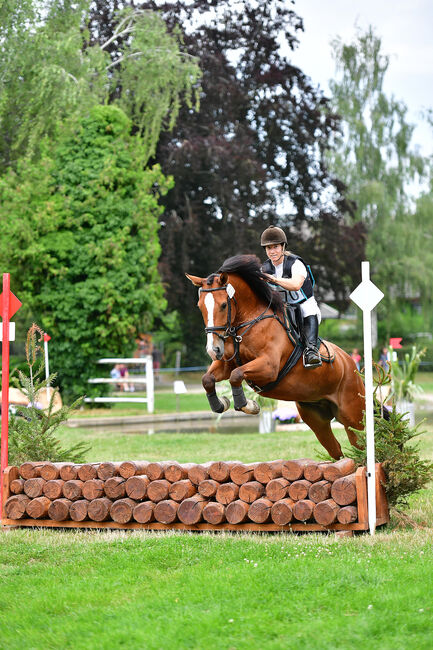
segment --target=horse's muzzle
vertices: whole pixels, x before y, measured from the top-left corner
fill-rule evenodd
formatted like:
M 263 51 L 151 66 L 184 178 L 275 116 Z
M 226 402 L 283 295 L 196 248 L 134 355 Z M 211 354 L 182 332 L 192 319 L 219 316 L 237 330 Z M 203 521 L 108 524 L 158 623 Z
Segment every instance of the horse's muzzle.
M 223 358 L 224 352 L 224 342 L 222 341 L 217 344 L 213 344 L 211 347 L 207 347 L 207 351 L 210 357 L 214 360 L 220 360 Z

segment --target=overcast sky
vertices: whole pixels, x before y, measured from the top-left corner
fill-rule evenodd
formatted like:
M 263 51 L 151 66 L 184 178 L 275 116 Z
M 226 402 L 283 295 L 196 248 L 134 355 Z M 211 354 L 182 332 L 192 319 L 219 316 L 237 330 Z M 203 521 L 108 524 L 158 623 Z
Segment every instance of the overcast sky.
M 337 34 L 345 42 L 350 42 L 355 37 L 356 29 L 355 24 L 364 30 L 370 25 L 374 26 L 376 34 L 382 39 L 382 52 L 392 57 L 385 78 L 385 93 L 394 95 L 399 100 L 403 100 L 409 110 L 409 121 L 418 125 L 414 134 L 413 143 L 421 146 L 421 150 L 424 155 L 431 155 L 433 151 L 433 135 L 429 126 L 420 124 L 421 120 L 420 114 L 423 109 L 433 108 L 433 0 L 294 0 L 294 11 L 303 18 L 305 31 L 299 35 L 300 45 L 290 59 L 319 86 L 326 92 L 328 88 L 327 82 L 335 73 L 335 64 L 331 56 L 330 42 Z

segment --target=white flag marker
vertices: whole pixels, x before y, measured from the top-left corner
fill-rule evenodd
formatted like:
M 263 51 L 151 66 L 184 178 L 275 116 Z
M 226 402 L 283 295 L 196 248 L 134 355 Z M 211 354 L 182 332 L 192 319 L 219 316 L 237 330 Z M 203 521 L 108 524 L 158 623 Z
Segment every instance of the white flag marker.
M 375 533 L 376 521 L 375 471 L 374 413 L 373 396 L 373 375 L 372 352 L 371 312 L 385 295 L 370 281 L 370 266 L 368 261 L 361 262 L 362 281 L 350 295 L 351 300 L 363 310 L 363 328 L 365 375 L 365 399 L 366 405 L 365 410 L 366 432 L 367 460 L 368 513 L 369 528 L 371 536 Z

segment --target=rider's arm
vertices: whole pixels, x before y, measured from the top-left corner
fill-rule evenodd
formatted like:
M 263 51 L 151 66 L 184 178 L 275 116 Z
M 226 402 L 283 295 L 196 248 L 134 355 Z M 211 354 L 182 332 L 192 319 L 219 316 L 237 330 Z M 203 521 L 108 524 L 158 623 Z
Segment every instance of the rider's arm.
M 268 278 L 270 282 L 283 288 L 290 291 L 298 291 L 303 285 L 305 280 L 304 276 L 296 274 L 291 278 L 282 278 L 278 279 L 268 274 L 264 274 Z

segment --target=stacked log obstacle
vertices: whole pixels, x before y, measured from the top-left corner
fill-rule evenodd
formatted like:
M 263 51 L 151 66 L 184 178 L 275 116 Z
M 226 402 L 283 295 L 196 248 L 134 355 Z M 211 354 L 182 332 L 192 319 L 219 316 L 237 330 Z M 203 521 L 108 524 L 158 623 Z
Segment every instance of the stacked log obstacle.
M 3 477 L 2 525 L 28 526 L 165 529 L 283 531 L 368 530 L 368 516 L 366 468 L 356 468 L 353 459 L 344 458 L 335 462 L 317 462 L 311 459 L 280 460 L 245 464 L 238 461 L 216 461 L 203 464 L 182 464 L 175 461 L 152 462 L 139 460 L 135 461 L 92 463 L 77 465 L 70 463 L 25 463 L 19 467 L 7 467 Z M 376 470 L 377 525 L 388 523 L 389 515 L 384 488 L 384 472 L 378 463 Z

